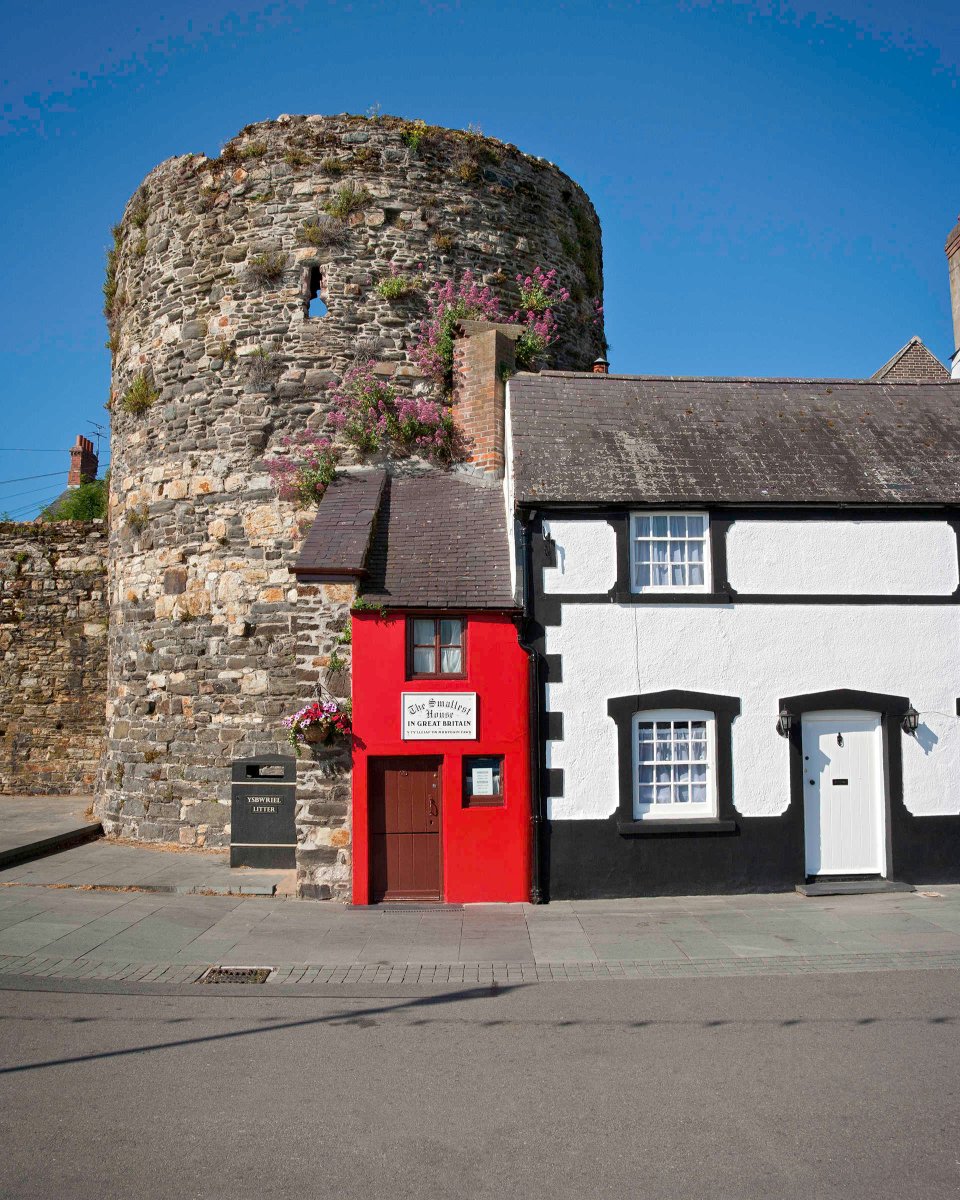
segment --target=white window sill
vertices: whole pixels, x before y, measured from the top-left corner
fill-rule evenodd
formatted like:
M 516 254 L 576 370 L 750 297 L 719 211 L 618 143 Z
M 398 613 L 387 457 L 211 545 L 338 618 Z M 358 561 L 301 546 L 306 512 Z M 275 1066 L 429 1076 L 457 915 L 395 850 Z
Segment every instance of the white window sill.
M 706 585 L 668 586 L 661 586 L 651 585 L 646 587 L 630 589 L 634 595 L 663 595 L 674 594 L 678 595 L 689 594 L 710 594 L 711 588 Z

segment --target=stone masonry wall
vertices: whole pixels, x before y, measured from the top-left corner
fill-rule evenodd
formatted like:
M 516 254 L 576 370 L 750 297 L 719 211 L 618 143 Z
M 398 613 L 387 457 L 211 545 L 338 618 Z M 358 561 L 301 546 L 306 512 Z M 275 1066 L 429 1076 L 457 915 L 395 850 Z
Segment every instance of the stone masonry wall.
M 106 591 L 107 532 L 102 522 L 0 523 L 0 793 L 69 794 L 91 792 L 104 742 L 106 691 L 107 598 Z
M 311 789 L 298 788 L 298 849 L 297 854 L 298 894 L 308 899 L 348 898 L 351 880 L 351 761 L 349 745 L 344 742 L 333 746 L 303 746 L 297 775 L 312 780 Z M 329 694 L 343 700 L 351 695 L 351 605 L 357 595 L 354 583 L 307 583 L 298 584 L 296 615 L 296 651 L 298 680 L 309 695 L 318 677 Z
M 105 290 L 113 350 L 108 739 L 98 790 L 98 810 L 109 831 L 140 838 L 219 846 L 229 842 L 230 760 L 287 749 L 281 719 L 314 697 L 324 678 L 348 614 L 348 602 L 334 587 L 298 591 L 290 569 L 314 513 L 279 502 L 263 464 L 297 430 L 324 427 L 328 384 L 356 359 L 375 358 L 380 372 L 409 387 L 424 386 L 409 355 L 424 312 L 423 291 L 392 303 L 377 294 L 376 283 L 395 271 L 432 280 L 459 277 L 467 267 L 502 296 L 507 314 L 516 298 L 515 274 L 554 266 L 574 297 L 548 366 L 587 368 L 605 344 L 592 304 L 602 294 L 601 231 L 584 191 L 553 165 L 490 139 L 398 120 L 343 117 L 288 117 L 247 127 L 214 159 L 191 154 L 161 163 L 132 198 L 116 231 Z M 305 895 L 343 895 L 349 882 L 349 765 L 340 749 L 313 748 L 299 765 L 301 887 Z M 317 284 L 328 311 L 322 319 L 306 315 L 310 287 Z

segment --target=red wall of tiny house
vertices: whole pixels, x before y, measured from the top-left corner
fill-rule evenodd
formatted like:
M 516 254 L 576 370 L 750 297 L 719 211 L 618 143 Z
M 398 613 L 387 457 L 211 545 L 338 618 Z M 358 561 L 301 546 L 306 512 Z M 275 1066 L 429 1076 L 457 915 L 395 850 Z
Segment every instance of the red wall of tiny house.
M 448 614 L 464 618 L 466 633 L 466 677 L 445 679 L 411 679 L 407 678 L 406 613 L 355 612 L 352 631 L 352 675 L 354 744 L 353 787 L 353 903 L 371 903 L 370 844 L 368 821 L 368 763 L 373 757 L 432 757 L 442 759 L 441 798 L 442 894 L 447 903 L 527 901 L 530 893 L 530 738 L 528 696 L 529 658 L 518 642 L 517 629 L 509 617 L 498 614 Z M 402 734 L 402 692 L 474 692 L 477 697 L 477 738 L 473 740 L 404 740 Z M 503 756 L 503 806 L 466 807 L 464 803 L 463 757 L 480 755 Z

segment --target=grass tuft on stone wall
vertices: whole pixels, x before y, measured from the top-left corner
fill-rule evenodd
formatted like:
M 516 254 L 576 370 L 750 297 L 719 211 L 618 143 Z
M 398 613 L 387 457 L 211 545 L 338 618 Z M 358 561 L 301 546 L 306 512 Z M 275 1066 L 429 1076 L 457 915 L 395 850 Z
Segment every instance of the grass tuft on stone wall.
M 248 263 L 246 273 L 248 279 L 251 283 L 263 287 L 275 287 L 282 282 L 287 267 L 287 256 L 281 251 L 261 253 L 255 256 Z
M 322 248 L 342 246 L 346 239 L 347 231 L 342 221 L 330 218 L 308 221 L 302 226 L 301 235 L 303 239 L 307 244 L 317 248 Z
M 120 406 L 124 412 L 134 415 L 141 415 L 150 409 L 159 397 L 159 392 L 153 387 L 146 371 L 141 371 L 135 377 L 130 386 L 121 399 Z
M 331 216 L 341 220 L 345 219 L 353 213 L 360 211 L 368 205 L 371 199 L 371 195 L 366 187 L 357 188 L 348 183 L 339 189 L 328 201 L 324 206 L 324 210 Z

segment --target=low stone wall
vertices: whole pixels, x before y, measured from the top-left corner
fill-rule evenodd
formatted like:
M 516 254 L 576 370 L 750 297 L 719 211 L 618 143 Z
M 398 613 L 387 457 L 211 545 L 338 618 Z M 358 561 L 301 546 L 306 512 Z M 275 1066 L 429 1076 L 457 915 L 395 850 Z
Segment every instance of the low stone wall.
M 63 794 L 91 792 L 104 742 L 107 662 L 106 528 L 104 522 L 0 523 L 0 793 Z

